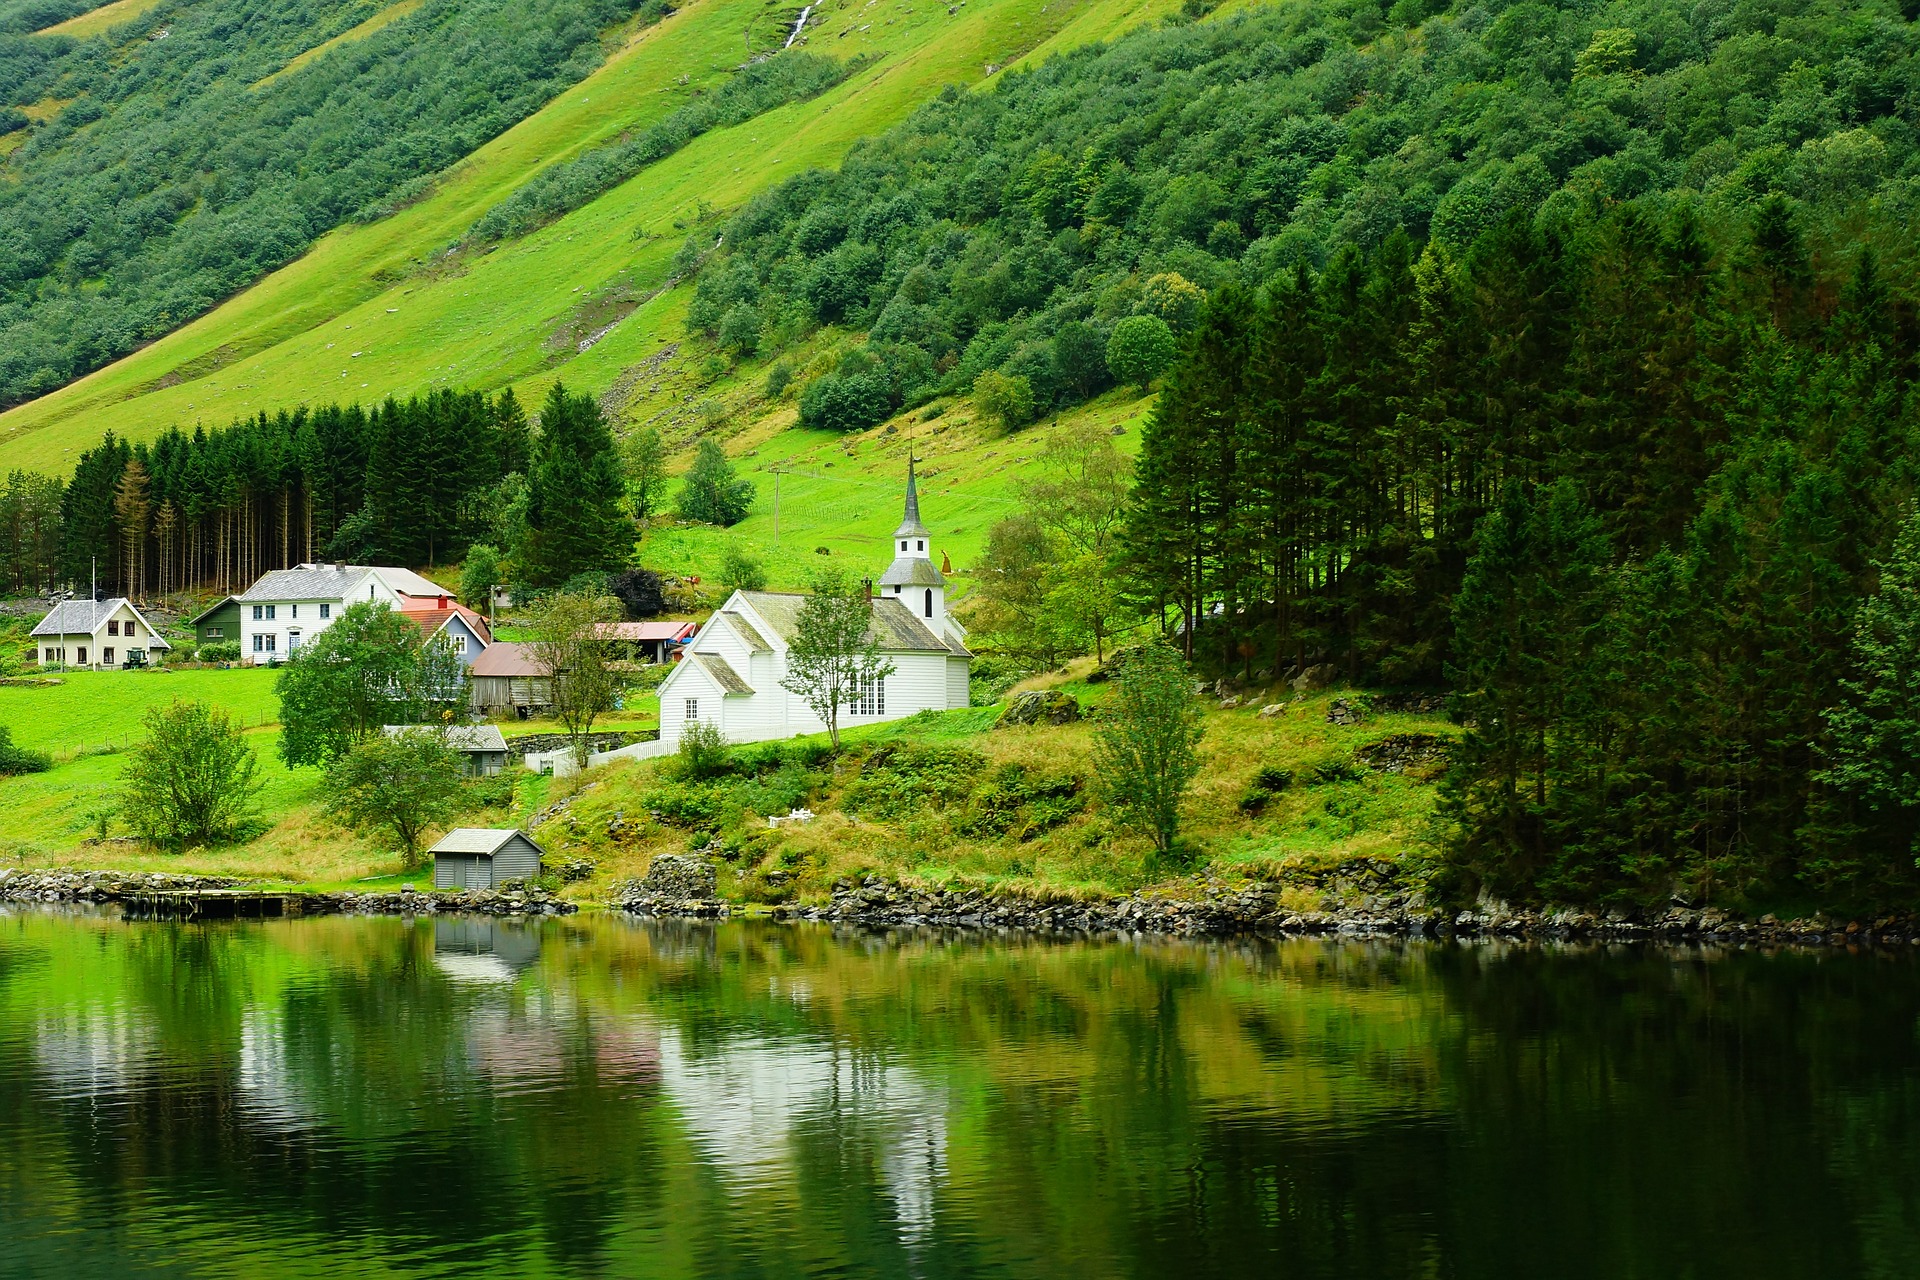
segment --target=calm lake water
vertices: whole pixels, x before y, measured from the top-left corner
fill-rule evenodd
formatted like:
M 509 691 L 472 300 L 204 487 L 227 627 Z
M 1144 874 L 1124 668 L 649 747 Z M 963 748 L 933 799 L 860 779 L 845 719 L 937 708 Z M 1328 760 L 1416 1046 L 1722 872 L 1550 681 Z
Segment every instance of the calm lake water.
M 1047 942 L 838 934 L 821 927 L 641 925 L 605 918 L 513 923 L 334 919 L 199 926 L 123 922 L 110 915 L 0 914 L 0 1276 L 409 1276 L 1608 1277 L 1913 1276 L 1920 1272 L 1920 966 L 1906 956 L 1336 943 Z

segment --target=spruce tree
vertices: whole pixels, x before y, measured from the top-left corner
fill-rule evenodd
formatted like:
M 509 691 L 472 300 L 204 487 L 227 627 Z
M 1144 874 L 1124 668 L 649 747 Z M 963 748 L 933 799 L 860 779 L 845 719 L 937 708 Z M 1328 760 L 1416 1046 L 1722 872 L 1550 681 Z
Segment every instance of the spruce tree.
M 616 569 L 630 554 L 634 530 L 621 508 L 624 490 L 615 444 L 595 401 L 589 394 L 571 395 L 556 381 L 543 406 L 529 474 L 524 545 L 514 549 L 513 559 L 527 580 L 535 585 L 557 585 L 580 573 Z

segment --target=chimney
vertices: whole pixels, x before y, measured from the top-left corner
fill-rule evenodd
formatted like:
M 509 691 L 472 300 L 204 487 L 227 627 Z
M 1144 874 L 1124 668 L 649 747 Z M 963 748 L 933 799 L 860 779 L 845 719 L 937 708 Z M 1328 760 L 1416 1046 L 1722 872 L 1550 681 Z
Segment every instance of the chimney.
M 438 607 L 441 611 L 449 608 L 449 599 L 447 595 L 441 594 L 438 598 Z

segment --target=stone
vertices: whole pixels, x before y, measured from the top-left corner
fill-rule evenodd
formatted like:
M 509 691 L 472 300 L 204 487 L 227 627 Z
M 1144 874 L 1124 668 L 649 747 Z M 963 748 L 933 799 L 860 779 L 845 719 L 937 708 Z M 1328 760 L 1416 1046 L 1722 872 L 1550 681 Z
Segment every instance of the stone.
M 1273 703 L 1262 706 L 1256 713 L 1256 718 L 1265 720 L 1277 718 L 1286 712 L 1286 703 Z
M 1242 699 L 1236 695 L 1231 695 L 1221 699 L 1219 705 L 1221 709 L 1235 709 L 1242 705 Z
M 1328 723 L 1346 726 L 1359 724 L 1365 717 L 1365 705 L 1361 699 L 1338 698 L 1330 706 L 1325 719 Z
M 1081 708 L 1072 696 L 1058 690 L 1033 690 L 1014 695 L 996 723 L 996 727 L 1042 724 L 1063 725 L 1073 723 L 1081 718 Z
M 1337 669 L 1330 664 L 1317 664 L 1306 668 L 1289 683 L 1296 692 L 1308 692 L 1328 687 L 1334 682 L 1338 674 Z

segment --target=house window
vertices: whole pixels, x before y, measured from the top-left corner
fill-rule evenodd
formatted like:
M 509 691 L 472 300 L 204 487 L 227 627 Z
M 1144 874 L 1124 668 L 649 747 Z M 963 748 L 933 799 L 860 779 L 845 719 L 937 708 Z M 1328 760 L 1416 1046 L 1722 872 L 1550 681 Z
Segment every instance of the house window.
M 266 606 L 266 620 L 274 620 L 276 616 L 276 606 L 271 604 Z
M 254 605 L 252 608 L 252 616 L 253 620 L 258 621 L 262 620 L 264 616 L 264 607 L 260 605 Z
M 298 604 L 296 603 L 290 606 L 290 617 L 294 619 L 298 619 Z
M 695 698 L 685 699 L 684 718 L 687 723 L 696 723 L 699 719 L 699 701 Z
M 454 651 L 459 654 L 466 654 L 468 647 L 468 638 L 464 635 L 459 635 L 454 638 Z
M 223 634 L 222 628 L 218 626 L 210 626 L 204 629 L 206 639 L 219 639 Z
M 107 625 L 107 631 L 109 635 L 119 635 L 119 624 L 117 620 L 109 619 Z
M 113 647 L 105 647 L 102 652 L 102 661 L 106 664 L 112 664 L 114 661 L 114 651 Z
M 50 664 L 56 662 L 55 650 L 50 649 L 45 651 L 44 661 Z
M 87 662 L 87 651 L 85 647 L 80 647 L 76 649 L 77 657 L 77 663 L 84 666 Z
M 253 651 L 271 653 L 276 651 L 277 643 L 277 637 L 270 634 L 264 635 L 256 634 L 253 639 Z
M 885 715 L 884 688 L 884 679 L 877 679 L 866 683 L 854 686 L 849 701 L 849 713 L 855 715 Z
M 320 613 L 319 615 L 322 620 L 330 619 L 330 603 L 323 603 L 319 605 Z
M 932 592 L 929 588 L 925 593 L 924 608 L 924 613 L 926 617 L 930 619 L 934 616 L 933 605 L 933 596 Z

